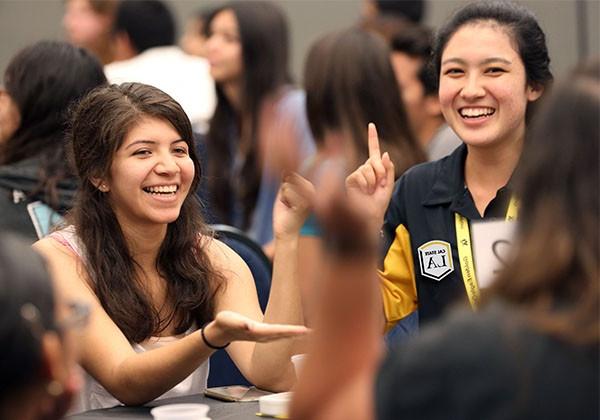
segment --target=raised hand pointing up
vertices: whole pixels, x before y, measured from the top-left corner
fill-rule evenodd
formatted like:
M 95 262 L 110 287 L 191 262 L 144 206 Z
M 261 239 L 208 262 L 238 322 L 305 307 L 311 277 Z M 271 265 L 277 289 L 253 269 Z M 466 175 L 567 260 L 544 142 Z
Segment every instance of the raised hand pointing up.
M 382 155 L 380 150 L 378 134 L 374 123 L 368 124 L 368 141 L 369 157 L 367 161 L 346 178 L 346 189 L 353 206 L 367 218 L 370 228 L 374 231 L 378 231 L 383 223 L 383 218 L 391 197 L 394 185 L 394 166 L 387 152 Z

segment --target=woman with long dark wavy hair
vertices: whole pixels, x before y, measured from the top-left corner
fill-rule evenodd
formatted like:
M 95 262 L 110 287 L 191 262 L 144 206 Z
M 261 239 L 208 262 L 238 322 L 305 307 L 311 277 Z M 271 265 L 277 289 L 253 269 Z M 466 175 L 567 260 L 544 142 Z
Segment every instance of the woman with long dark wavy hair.
M 51 41 L 40 41 L 19 51 L 10 62 L 4 74 L 4 87 L 0 91 L 0 124 L 5 130 L 0 136 L 0 156 L 0 228 L 10 229 L 28 237 L 32 242 L 48 233 L 52 224 L 60 220 L 62 215 L 71 207 L 77 184 L 76 179 L 65 159 L 65 130 L 69 106 L 95 87 L 107 83 L 102 67 L 95 57 L 85 50 L 63 42 Z
M 250 236 L 263 246 L 272 240 L 272 210 L 279 182 L 279 174 L 275 171 L 268 147 L 261 152 L 261 145 L 267 144 L 271 135 L 278 144 L 287 141 L 292 154 L 302 157 L 312 152 L 313 146 L 304 111 L 304 94 L 292 87 L 288 67 L 288 31 L 286 18 L 277 5 L 267 1 L 235 1 L 226 4 L 216 10 L 208 20 L 207 57 L 211 67 L 211 74 L 216 81 L 218 103 L 207 136 L 207 164 L 208 209 L 215 221 L 232 225 L 248 232 Z
M 74 299 L 88 301 L 91 306 L 91 321 L 81 338 L 82 355 L 81 364 L 89 374 L 82 397 L 82 409 L 105 407 L 117 404 L 141 404 L 154 399 L 202 392 L 206 385 L 209 357 L 215 349 L 224 348 L 248 380 L 262 388 L 277 390 L 289 389 L 295 379 L 290 358 L 297 343 L 289 340 L 263 344 L 256 343 L 304 334 L 302 326 L 270 325 L 274 323 L 302 324 L 298 289 L 294 281 L 295 261 L 293 257 L 299 226 L 288 223 L 291 213 L 303 209 L 282 191 L 283 200 L 277 201 L 276 254 L 271 292 L 265 316 L 260 309 L 252 276 L 240 257 L 210 234 L 200 215 L 195 189 L 200 179 L 201 169 L 195 152 L 191 125 L 180 105 L 160 90 L 146 85 L 133 83 L 96 89 L 81 101 L 73 114 L 70 143 L 75 167 L 81 182 L 79 194 L 70 216 L 71 225 L 38 242 L 35 247 L 47 257 L 55 273 L 59 289 Z

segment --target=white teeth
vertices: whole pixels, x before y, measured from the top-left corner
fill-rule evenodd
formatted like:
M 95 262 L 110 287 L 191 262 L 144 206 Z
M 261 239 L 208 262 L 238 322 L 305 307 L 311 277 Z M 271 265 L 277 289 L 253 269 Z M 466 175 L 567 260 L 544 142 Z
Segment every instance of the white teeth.
M 470 118 L 474 118 L 492 115 L 495 111 L 493 108 L 481 107 L 477 108 L 463 108 L 459 110 L 461 116 L 463 117 Z
M 179 186 L 175 185 L 170 185 L 168 186 L 156 186 L 146 187 L 143 189 L 147 192 L 157 194 L 171 194 L 177 192 Z

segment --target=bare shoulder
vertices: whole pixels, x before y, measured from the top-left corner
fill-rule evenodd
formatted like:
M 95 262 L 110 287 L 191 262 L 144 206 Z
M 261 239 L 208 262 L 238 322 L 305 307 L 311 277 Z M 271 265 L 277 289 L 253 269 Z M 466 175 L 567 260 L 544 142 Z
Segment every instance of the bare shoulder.
M 70 250 L 64 245 L 60 243 L 56 240 L 50 237 L 46 237 L 39 240 L 32 245 L 33 249 L 44 257 L 49 263 L 53 263 L 56 260 L 60 260 L 65 261 L 69 260 L 73 262 L 77 262 L 78 258 L 74 252 Z
M 236 252 L 223 242 L 213 237 L 207 236 L 201 236 L 199 243 L 200 247 L 205 251 L 214 268 L 228 278 L 233 274 L 240 276 L 244 276 L 251 275 L 249 270 L 246 264 L 240 256 Z
M 38 241 L 32 245 L 33 249 L 41 255 L 46 261 L 55 283 L 59 289 L 68 290 L 71 297 L 88 298 L 96 298 L 91 288 L 88 275 L 83 263 L 78 256 L 70 249 L 53 238 L 47 237 Z

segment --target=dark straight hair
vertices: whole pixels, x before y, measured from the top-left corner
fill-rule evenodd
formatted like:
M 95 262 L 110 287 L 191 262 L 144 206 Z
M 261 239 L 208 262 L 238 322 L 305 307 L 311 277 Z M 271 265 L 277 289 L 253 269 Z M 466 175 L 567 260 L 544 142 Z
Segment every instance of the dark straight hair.
M 127 0 L 119 2 L 116 13 L 114 28 L 115 32 L 125 31 L 138 54 L 150 48 L 162 46 L 169 46 L 175 43 L 176 24 L 172 14 L 168 7 L 163 1 L 157 0 Z
M 6 90 L 17 106 L 21 117 L 20 125 L 12 137 L 0 146 L 0 164 L 12 164 L 28 158 L 40 157 L 39 179 L 40 184 L 37 190 L 44 193 L 46 203 L 58 210 L 57 185 L 61 180 L 72 176 L 72 172 L 66 163 L 64 148 L 68 107 L 94 88 L 106 83 L 102 66 L 92 54 L 83 49 L 71 45 L 65 42 L 49 41 L 41 41 L 23 49 L 12 58 L 4 74 L 4 84 Z
M 383 150 L 388 152 L 395 165 L 396 177 L 412 166 L 425 160 L 424 155 L 410 130 L 406 113 L 401 97 L 401 92 L 389 58 L 390 51 L 385 42 L 376 35 L 356 28 L 351 28 L 328 34 L 316 41 L 310 49 L 305 63 L 304 82 L 307 98 L 306 104 L 308 120 L 316 142 L 322 142 L 326 131 L 331 130 L 339 131 L 348 136 L 361 162 L 368 158 L 367 126 L 370 121 L 376 124 Z
M 210 37 L 211 23 L 215 16 L 224 10 L 231 10 L 235 15 L 239 31 L 243 64 L 241 106 L 239 113 L 235 111 L 224 94 L 221 86 L 217 83 L 217 106 L 207 136 L 207 151 L 209 156 L 207 181 L 212 208 L 225 223 L 232 223 L 229 217 L 233 196 L 243 204 L 244 228 L 248 228 L 257 197 L 261 178 L 261 170 L 258 153 L 259 142 L 258 138 L 260 114 L 266 100 L 277 94 L 284 85 L 292 83 L 288 67 L 288 23 L 283 11 L 276 5 L 267 1 L 232 1 L 215 10 L 205 26 Z M 238 179 L 231 179 L 234 155 L 239 149 L 244 163 Z
M 77 234 L 84 246 L 85 262 L 91 285 L 104 309 L 131 342 L 139 342 L 159 333 L 176 319 L 176 334 L 185 333 L 193 324 L 202 325 L 214 318 L 215 295 L 223 283 L 220 275 L 215 271 L 203 246 L 199 243 L 201 234 L 210 234 L 201 217 L 198 199 L 193 191 L 185 199 L 178 218 L 168 225 L 166 237 L 160 247 L 155 267 L 167 282 L 167 299 L 174 304 L 174 311 L 165 318 L 161 318 L 139 277 L 139 266 L 132 256 L 107 194 L 99 191 L 93 180 L 108 177 L 114 154 L 122 144 L 128 132 L 144 118 L 160 119 L 169 123 L 186 142 L 195 168 L 195 174 L 190 191 L 196 190 L 202 170 L 195 152 L 191 125 L 181 106 L 167 94 L 154 87 L 137 83 L 126 83 L 96 89 L 83 99 L 73 111 L 70 139 L 72 157 L 81 185 L 71 216 Z
M 397 52 L 405 54 L 413 58 L 421 60 L 422 63 L 417 74 L 418 79 L 423 87 L 425 95 L 438 95 L 438 82 L 431 65 L 433 34 L 430 29 L 424 26 L 416 25 L 408 25 L 395 33 L 391 39 L 391 48 L 393 52 Z

